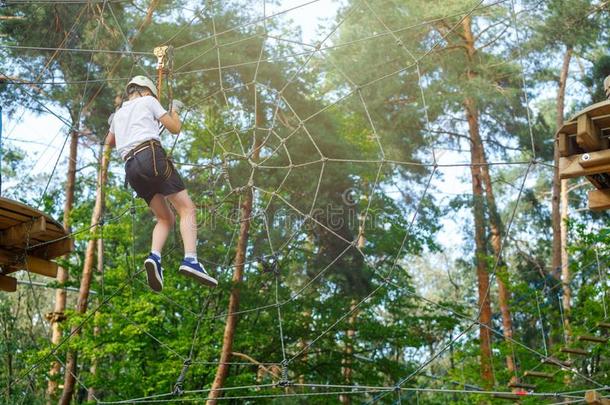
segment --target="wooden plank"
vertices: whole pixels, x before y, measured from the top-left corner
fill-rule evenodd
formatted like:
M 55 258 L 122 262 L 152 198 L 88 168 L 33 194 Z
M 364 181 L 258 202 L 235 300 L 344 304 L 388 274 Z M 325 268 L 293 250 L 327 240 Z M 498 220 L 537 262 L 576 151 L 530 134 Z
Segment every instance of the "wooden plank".
M 23 222 L 29 219 L 31 217 L 24 217 L 23 215 L 12 212 L 13 211 L 0 210 L 0 229 L 4 229 L 15 225 Z
M 583 336 L 578 336 L 578 340 L 581 341 L 583 341 L 595 343 L 605 343 L 607 342 L 607 338 L 603 337 L 592 336 L 586 335 L 581 335 Z
M 564 347 L 559 350 L 563 353 L 574 354 L 574 355 L 587 356 L 589 355 L 589 352 L 583 349 L 577 348 Z
M 559 168 L 561 179 L 565 179 L 586 176 L 603 173 L 610 173 L 610 149 L 592 152 L 565 157 L 560 157 Z
M 544 372 L 534 371 L 529 371 L 529 370 L 524 372 L 524 377 L 541 378 L 549 379 L 553 379 L 555 376 L 554 372 L 553 374 Z
M 605 329 L 610 329 L 610 323 L 604 322 L 599 322 L 597 326 L 600 328 Z
M 43 212 L 28 206 L 20 202 L 0 197 L 0 216 L 7 216 L 21 222 L 25 222 L 31 220 L 31 218 L 36 218 L 41 216 L 45 216 L 47 220 L 47 227 L 52 233 L 56 232 L 65 233 L 63 226 L 48 215 Z
M 566 368 L 571 368 L 573 364 L 571 361 L 567 360 L 561 360 L 554 357 L 548 357 L 543 360 L 543 363 L 559 367 Z
M 20 270 L 24 270 L 49 277 L 55 278 L 57 275 L 57 270 L 58 266 L 57 263 L 32 256 L 28 255 L 24 257 L 24 255 L 11 252 L 2 249 L 0 252 L 0 263 L 4 265 L 6 274 Z
M 597 190 L 592 190 L 588 192 L 588 201 L 589 209 L 595 211 L 600 211 L 610 209 L 610 189 L 599 189 Z
M 10 292 L 14 292 L 16 291 L 17 281 L 15 278 L 6 276 L 4 275 L 0 275 L 0 290 Z
M 52 243 L 46 244 L 31 250 L 28 254 L 45 259 L 51 259 L 62 256 L 66 255 L 74 250 L 74 244 L 72 240 L 68 238 L 65 238 L 58 241 Z
M 601 149 L 602 145 L 599 128 L 594 124 L 592 120 L 586 113 L 577 117 L 577 135 L 576 140 L 578 145 L 586 151 L 589 152 Z
M 578 111 L 569 121 L 575 121 L 578 116 L 585 114 L 589 115 L 591 117 L 598 117 L 608 115 L 610 115 L 610 100 L 605 100 L 591 105 L 582 110 Z
M 17 270 L 25 270 L 34 273 L 53 278 L 57 278 L 57 273 L 58 267 L 57 263 L 50 261 L 31 256 L 27 256 L 25 262 L 26 263 L 21 263 L 11 266 Z
M 529 390 L 534 390 L 536 387 L 536 385 L 524 383 L 522 382 L 512 382 L 508 384 L 509 389 L 510 388 L 519 388 Z
M 47 232 L 47 224 L 45 216 L 41 216 L 32 221 L 26 222 L 13 226 L 5 230 L 0 233 L 0 243 L 3 247 L 20 245 L 21 246 L 25 246 L 32 238 L 36 238 Z

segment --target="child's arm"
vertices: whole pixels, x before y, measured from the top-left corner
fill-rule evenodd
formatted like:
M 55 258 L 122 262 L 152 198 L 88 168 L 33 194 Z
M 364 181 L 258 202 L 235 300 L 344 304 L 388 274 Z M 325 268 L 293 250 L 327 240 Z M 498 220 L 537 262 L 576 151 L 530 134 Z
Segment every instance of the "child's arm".
M 159 120 L 168 131 L 174 134 L 178 134 L 181 129 L 181 122 L 178 113 L 175 111 L 171 111 L 159 118 Z
M 115 134 L 112 132 L 108 132 L 105 142 L 105 144 L 112 148 L 116 146 L 116 141 Z

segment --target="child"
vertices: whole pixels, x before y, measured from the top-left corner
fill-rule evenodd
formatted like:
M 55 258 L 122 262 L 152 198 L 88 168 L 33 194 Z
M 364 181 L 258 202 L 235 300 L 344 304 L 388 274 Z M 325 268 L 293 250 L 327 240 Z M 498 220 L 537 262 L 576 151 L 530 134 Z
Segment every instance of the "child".
M 183 105 L 177 100 L 173 102 L 172 110 L 169 114 L 157 100 L 157 91 L 153 82 L 145 76 L 135 76 L 126 87 L 127 99 L 112 118 L 106 143 L 112 147 L 116 146 L 121 157 L 125 162 L 126 179 L 139 196 L 145 200 L 158 220 L 153 230 L 151 253 L 144 262 L 148 283 L 152 290 L 158 292 L 163 288 L 163 270 L 161 266 L 161 252 L 175 220 L 174 215 L 167 202 L 171 203 L 180 217 L 180 229 L 185 251 L 184 259 L 179 268 L 179 272 L 211 287 L 217 286 L 217 280 L 210 276 L 198 261 L 196 252 L 197 232 L 196 207 L 190 198 L 182 180 L 161 146 L 159 132 L 159 122 L 171 133 L 178 134 L 181 128 L 181 124 L 177 110 Z

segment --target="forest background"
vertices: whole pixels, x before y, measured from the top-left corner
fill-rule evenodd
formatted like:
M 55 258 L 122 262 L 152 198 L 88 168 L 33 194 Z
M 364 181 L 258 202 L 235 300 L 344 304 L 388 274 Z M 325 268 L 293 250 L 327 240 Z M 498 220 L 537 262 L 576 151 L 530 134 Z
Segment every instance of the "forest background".
M 34 133 L 25 144 L 5 136 L 2 142 L 2 195 L 30 204 L 58 218 L 73 234 L 76 251 L 60 260 L 61 270 L 56 283 L 22 271 L 18 293 L 0 295 L 0 402 L 10 404 L 153 402 L 184 403 L 378 403 L 467 404 L 500 401 L 493 393 L 511 391 L 508 384 L 536 384 L 522 403 L 580 402 L 586 390 L 606 388 L 610 382 L 607 346 L 580 342 L 581 335 L 605 336 L 608 319 L 608 215 L 587 210 L 586 192 L 593 187 L 584 179 L 559 181 L 554 135 L 561 122 L 583 107 L 605 99 L 602 81 L 610 72 L 607 2 L 586 0 L 500 1 L 346 0 L 340 3 L 155 0 L 3 1 L 0 5 L 0 96 L 5 129 L 36 115 L 61 123 L 59 153 L 33 151 L 39 141 Z M 183 247 L 176 232 L 164 252 L 165 288 L 161 295 L 150 292 L 141 269 L 154 223 L 146 205 L 124 186 L 123 166 L 115 152 L 108 163 L 103 147 L 109 117 L 119 102 L 128 79 L 135 74 L 156 75 L 155 46 L 173 45 L 172 68 L 161 98 L 166 105 L 171 93 L 186 103 L 182 134 L 163 138 L 199 210 L 200 259 L 221 284 L 214 291 L 204 288 L 176 274 Z M 298 22 L 305 7 L 329 7 L 331 17 L 320 22 L 315 34 L 302 35 Z M 587 356 L 566 355 L 562 347 L 586 349 Z M 534 380 L 525 373 L 545 373 L 547 378 Z

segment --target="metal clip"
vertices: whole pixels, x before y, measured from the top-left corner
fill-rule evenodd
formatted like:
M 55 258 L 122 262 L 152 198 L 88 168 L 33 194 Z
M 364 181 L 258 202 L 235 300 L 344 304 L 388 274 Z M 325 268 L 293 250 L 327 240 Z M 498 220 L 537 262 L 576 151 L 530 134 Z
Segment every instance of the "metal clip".
M 164 67 L 165 60 L 167 54 L 168 46 L 162 46 L 158 47 L 154 47 L 153 53 L 157 58 L 157 69 L 161 71 Z
M 281 378 L 279 382 L 278 381 L 278 386 L 284 388 L 289 386 L 293 384 L 292 383 L 288 378 L 288 362 L 284 360 L 281 364 L 282 367 L 281 372 Z
M 189 367 L 192 363 L 191 359 L 189 358 L 184 361 L 182 369 L 180 374 L 177 380 L 172 393 L 175 396 L 180 396 L 184 394 L 183 383 L 187 372 Z

